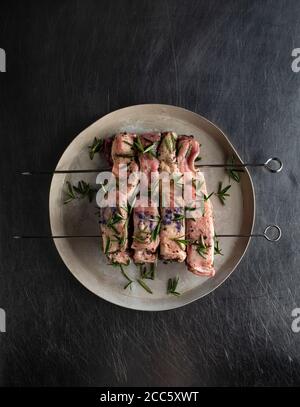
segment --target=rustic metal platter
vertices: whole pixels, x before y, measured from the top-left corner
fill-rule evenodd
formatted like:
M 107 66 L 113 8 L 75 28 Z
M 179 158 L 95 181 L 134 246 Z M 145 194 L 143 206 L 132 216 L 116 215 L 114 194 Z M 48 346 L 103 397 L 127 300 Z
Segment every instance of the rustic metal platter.
M 216 275 L 212 278 L 198 277 L 187 271 L 184 264 L 170 264 L 158 263 L 156 280 L 146 280 L 154 294 L 150 294 L 137 284 L 133 284 L 132 289 L 123 290 L 126 281 L 118 269 L 109 265 L 100 249 L 100 238 L 54 239 L 55 245 L 63 261 L 73 275 L 88 289 L 98 296 L 117 305 L 138 310 L 157 311 L 177 308 L 207 295 L 221 284 L 235 269 L 245 254 L 251 237 L 242 238 L 219 238 L 223 255 L 215 258 Z M 236 156 L 236 163 L 243 163 L 238 153 L 225 134 L 214 124 L 197 114 L 179 107 L 156 104 L 147 104 L 128 107 L 113 112 L 101 118 L 79 134 L 66 149 L 58 162 L 56 170 L 95 168 L 108 167 L 106 162 L 96 157 L 91 161 L 88 154 L 88 145 L 92 144 L 94 137 L 104 138 L 121 131 L 142 133 L 142 132 L 171 130 L 181 134 L 193 134 L 201 144 L 202 163 L 226 163 L 228 157 Z M 50 220 L 52 235 L 87 235 L 99 233 L 99 228 L 95 205 L 82 200 L 63 205 L 66 180 L 75 183 L 82 179 L 95 185 L 96 174 L 57 174 L 52 177 L 49 201 Z M 253 185 L 249 171 L 245 168 L 239 184 L 231 180 L 230 196 L 225 206 L 221 204 L 216 196 L 211 198 L 214 210 L 215 226 L 217 234 L 252 234 L 255 216 L 255 197 Z M 220 180 L 227 186 L 230 179 L 224 168 L 203 168 L 209 193 L 217 190 Z M 178 289 L 182 294 L 178 297 L 166 295 L 167 279 L 178 275 L 180 277 Z M 133 277 L 140 273 L 132 263 L 126 270 Z

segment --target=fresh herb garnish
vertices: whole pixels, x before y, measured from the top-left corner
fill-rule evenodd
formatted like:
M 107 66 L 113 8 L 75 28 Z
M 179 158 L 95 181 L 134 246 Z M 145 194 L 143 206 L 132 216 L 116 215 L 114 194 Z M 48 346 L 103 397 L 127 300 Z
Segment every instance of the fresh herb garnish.
M 227 192 L 231 186 L 232 185 L 229 185 L 224 188 L 222 188 L 222 182 L 219 183 L 218 192 L 214 194 L 217 195 L 219 198 L 222 204 L 225 205 L 225 199 L 231 195 L 227 193 Z
M 125 235 L 121 236 L 115 235 L 114 236 L 118 242 L 121 247 L 124 246 L 124 245 L 126 241 L 126 237 Z
M 196 207 L 190 207 L 186 206 L 185 209 L 185 211 L 195 211 L 196 209 Z
M 76 197 L 75 193 L 73 189 L 73 187 L 69 181 L 67 181 L 67 188 L 68 188 L 66 192 L 67 197 L 68 198 L 64 200 L 64 204 L 66 204 L 70 202 L 75 199 L 76 199 Z
M 167 294 L 171 294 L 176 296 L 180 296 L 181 294 L 177 291 L 176 291 L 179 280 L 179 278 L 178 276 L 172 279 L 171 277 L 168 281 L 167 288 Z
M 210 247 L 208 246 L 207 246 L 202 235 L 201 234 L 200 241 L 198 243 L 197 248 L 197 252 L 201 257 L 206 258 L 208 248 Z
M 169 136 L 168 134 L 164 139 L 166 145 L 169 152 L 169 153 L 173 153 L 175 149 L 175 145 L 173 135 Z
M 106 238 L 106 243 L 104 252 L 105 254 L 109 254 L 109 250 L 111 245 L 111 241 L 109 237 Z
M 99 140 L 95 137 L 92 145 L 87 147 L 89 147 L 89 156 L 91 160 L 93 160 L 95 153 L 100 152 L 103 147 L 103 143 L 104 143 L 103 139 L 99 139 Z
M 141 287 L 145 289 L 148 293 L 153 294 L 153 293 L 149 286 L 141 279 L 137 279 L 137 281 L 140 285 Z
M 156 270 L 157 264 L 155 263 L 151 263 L 149 267 L 150 278 L 153 280 L 155 279 L 156 274 Z
M 126 279 L 128 282 L 124 287 L 124 289 L 127 289 L 129 286 L 131 290 L 131 286 L 134 281 L 128 276 L 128 275 L 125 271 L 122 264 L 119 264 L 120 269 L 122 274 Z
M 151 234 L 151 240 L 154 241 L 156 240 L 159 234 L 161 227 L 161 220 L 159 219 L 157 224 L 153 230 Z
M 175 213 L 174 216 L 174 220 L 176 221 L 180 221 L 185 219 L 185 216 L 182 214 Z
M 204 194 L 203 193 L 203 198 L 205 202 L 209 200 L 209 198 L 215 193 L 213 192 L 208 195 Z
M 147 269 L 146 265 L 142 264 L 139 266 L 140 270 L 140 275 L 141 279 L 149 279 L 154 280 L 155 276 L 155 269 L 156 265 L 155 263 L 151 263 L 149 266 L 149 269 Z
M 195 161 L 199 161 L 202 160 L 202 157 L 198 155 L 196 159 L 195 160 Z
M 192 147 L 190 144 L 185 155 L 186 159 L 188 157 L 192 149 Z
M 67 188 L 66 195 L 67 193 L 67 198 L 64 202 L 65 205 L 75 199 L 84 199 L 86 196 L 91 203 L 96 192 L 96 190 L 92 188 L 91 188 L 90 184 L 82 180 L 78 182 L 78 186 L 72 185 L 68 180 L 67 183 Z
M 107 227 L 111 228 L 114 225 L 118 223 L 122 220 L 124 220 L 123 216 L 120 213 L 116 212 L 115 214 L 111 216 L 107 223 Z
M 219 240 L 218 242 L 216 235 L 214 238 L 214 254 L 217 255 L 223 255 L 221 248 L 219 246 Z
M 175 241 L 178 246 L 182 249 L 182 246 L 184 246 L 184 247 L 190 244 L 191 242 L 190 240 L 181 238 L 181 237 L 177 238 L 169 238 L 174 241 Z M 183 235 L 182 237 L 184 237 Z
M 231 166 L 227 168 L 227 172 L 229 176 L 229 178 L 231 178 L 237 182 L 239 183 L 240 181 L 240 174 L 238 173 L 244 172 L 244 170 L 239 168 L 235 168 L 234 166 L 235 162 L 235 159 L 233 155 L 231 158 L 231 161 L 229 161 L 229 164 L 232 164 L 232 168 Z
M 156 157 L 155 152 L 155 148 L 157 147 L 157 143 L 154 143 L 145 148 L 144 147 L 142 142 L 139 136 L 138 136 L 134 142 L 133 144 L 133 148 L 139 153 L 143 154 L 147 153 L 155 157 Z
M 137 235 L 133 236 L 133 240 L 135 240 L 141 243 L 145 243 L 145 242 L 147 238 L 147 236 L 144 237 L 139 234 L 137 237 Z

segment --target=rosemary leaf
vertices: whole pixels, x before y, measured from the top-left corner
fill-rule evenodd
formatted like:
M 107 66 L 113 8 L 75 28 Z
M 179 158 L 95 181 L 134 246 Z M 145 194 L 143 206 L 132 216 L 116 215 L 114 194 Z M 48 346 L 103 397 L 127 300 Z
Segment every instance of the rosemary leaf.
M 171 238 L 171 240 L 175 241 L 178 246 L 182 249 L 182 246 L 184 246 L 184 247 L 190 244 L 191 242 L 191 241 L 187 239 L 175 238 Z
M 213 192 L 208 195 L 203 194 L 203 197 L 205 202 L 209 200 L 209 198 L 215 193 Z
M 240 181 L 240 174 L 238 173 L 244 172 L 244 170 L 240 168 L 234 168 L 235 160 L 234 156 L 232 156 L 230 161 L 229 162 L 232 166 L 231 168 L 231 166 L 227 168 L 227 172 L 229 176 L 229 178 L 231 178 L 235 181 L 239 183 Z
M 174 279 L 170 278 L 168 281 L 167 286 L 167 294 L 171 294 L 176 296 L 180 296 L 181 294 L 177 291 L 176 290 L 178 285 L 179 279 L 178 275 L 177 277 L 173 278 Z
M 174 215 L 174 220 L 176 221 L 180 221 L 185 219 L 185 215 L 176 213 Z
M 207 249 L 208 251 L 209 246 L 207 246 L 202 235 L 201 234 L 200 241 L 198 243 L 197 249 L 197 253 L 203 258 L 205 259 L 207 254 Z
M 214 194 L 217 196 L 218 196 L 222 204 L 225 205 L 225 198 L 230 196 L 230 194 L 226 192 L 228 191 L 230 187 L 231 189 L 231 185 L 229 185 L 224 188 L 222 188 L 222 182 L 219 183 L 218 192 Z
M 151 234 L 151 240 L 154 241 L 156 240 L 159 234 L 161 227 L 161 220 L 159 220 L 157 224 L 153 230 Z
M 216 235 L 214 238 L 214 254 L 217 255 L 223 255 L 221 248 L 219 246 L 219 240 L 218 242 Z
M 106 240 L 105 251 L 104 250 L 105 254 L 108 254 L 109 253 L 110 245 L 111 247 L 111 242 L 109 237 L 108 236 Z
M 145 289 L 148 293 L 153 294 L 152 290 L 149 287 L 142 279 L 137 279 L 137 281 L 140 285 L 141 287 Z
M 99 140 L 95 137 L 92 145 L 87 147 L 89 148 L 89 156 L 91 160 L 93 160 L 95 153 L 100 152 L 102 150 L 104 142 L 103 139 L 99 139 Z
M 132 283 L 133 281 L 128 275 L 125 271 L 123 265 L 121 264 L 119 264 L 120 269 L 123 276 L 125 277 L 128 282 Z

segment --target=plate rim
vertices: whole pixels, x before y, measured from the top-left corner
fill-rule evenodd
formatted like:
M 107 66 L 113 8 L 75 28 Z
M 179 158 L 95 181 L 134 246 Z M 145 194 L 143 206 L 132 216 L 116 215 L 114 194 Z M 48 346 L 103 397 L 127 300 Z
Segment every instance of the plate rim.
M 249 236 L 243 252 L 236 264 L 223 280 L 219 282 L 216 286 L 212 288 L 205 293 L 198 296 L 196 298 L 183 300 L 180 304 L 174 302 L 174 306 L 170 303 L 169 305 L 159 309 L 155 309 L 152 307 L 139 307 L 131 306 L 130 303 L 126 304 L 122 303 L 117 300 L 108 299 L 101 296 L 85 285 L 78 276 L 73 273 L 67 262 L 63 257 L 57 244 L 55 239 L 52 238 L 53 241 L 60 258 L 69 271 L 83 287 L 96 296 L 110 303 L 121 307 L 127 309 L 138 311 L 157 312 L 171 310 L 182 307 L 205 297 L 210 294 L 223 284 L 237 268 L 244 257 L 249 247 L 252 238 Z M 174 105 L 149 103 L 150 104 L 142 104 L 130 105 L 110 112 L 102 116 L 86 127 L 75 136 L 65 148 L 56 165 L 55 170 L 59 169 L 62 158 L 65 152 L 74 141 L 74 140 L 100 120 L 104 120 L 109 116 L 114 114 L 122 110 L 132 109 L 145 107 L 150 108 L 169 108 L 181 110 L 190 114 L 191 114 L 207 123 L 215 128 L 220 132 L 234 152 L 242 164 L 244 164 L 244 162 L 224 131 L 217 125 L 205 117 L 197 113 L 183 107 Z M 254 186 L 251 175 L 248 169 L 245 167 L 244 169 L 249 179 L 253 205 L 252 221 L 251 223 L 250 234 L 252 234 L 254 229 L 256 214 L 256 198 Z M 49 221 L 52 235 L 54 232 L 54 228 L 52 215 L 54 208 L 54 203 L 51 199 L 51 194 L 53 190 L 56 175 L 54 174 L 51 179 L 49 191 Z

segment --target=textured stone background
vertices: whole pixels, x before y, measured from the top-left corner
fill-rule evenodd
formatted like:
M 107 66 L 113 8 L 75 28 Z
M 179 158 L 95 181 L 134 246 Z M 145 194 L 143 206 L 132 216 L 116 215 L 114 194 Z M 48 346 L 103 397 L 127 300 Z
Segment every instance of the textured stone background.
M 300 46 L 300 2 L 296 0 L 282 1 L 218 1 L 168 0 L 86 1 L 7 2 L 0 5 L 0 46 L 7 51 L 7 73 L 0 74 L 0 134 L 1 140 L 0 183 L 0 306 L 7 312 L 7 333 L 0 335 L 0 380 L 2 385 L 250 385 L 300 384 L 300 335 L 291 331 L 291 310 L 300 305 L 299 240 L 299 135 L 300 113 L 299 95 L 300 75 L 291 71 L 291 50 Z M 256 231 L 272 221 L 280 224 L 284 235 L 279 245 L 253 239 L 245 258 L 232 276 L 211 295 L 181 309 L 159 313 L 142 313 L 119 308 L 92 295 L 67 271 L 51 241 L 13 241 L 10 237 L 14 232 L 49 233 L 48 206 L 49 178 L 20 179 L 14 175 L 17 169 L 36 168 L 53 169 L 59 157 L 71 140 L 85 127 L 110 111 L 137 103 L 161 103 L 178 105 L 199 113 L 218 124 L 229 136 L 244 160 L 260 161 L 273 154 L 280 156 L 285 164 L 285 171 L 275 176 L 257 169 L 251 171 L 255 185 L 257 202 Z

